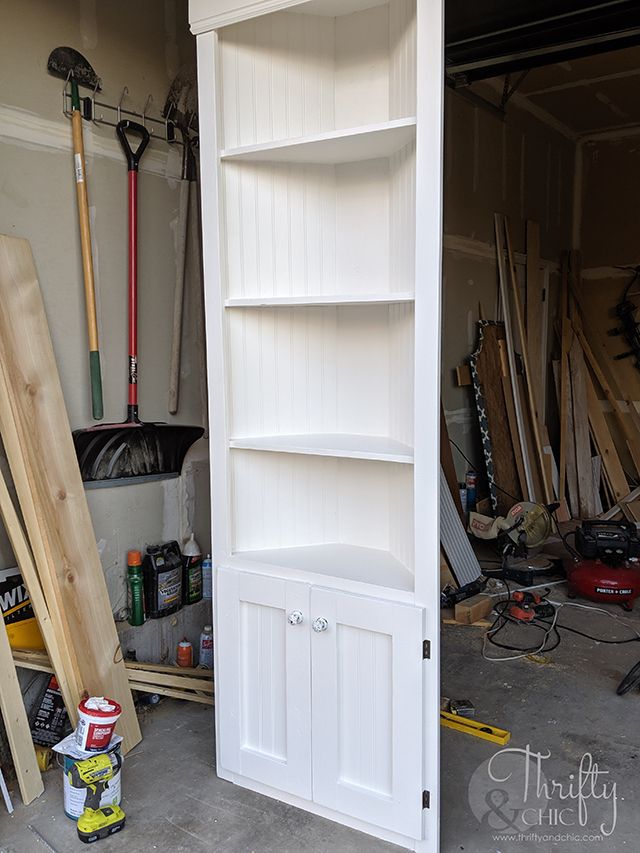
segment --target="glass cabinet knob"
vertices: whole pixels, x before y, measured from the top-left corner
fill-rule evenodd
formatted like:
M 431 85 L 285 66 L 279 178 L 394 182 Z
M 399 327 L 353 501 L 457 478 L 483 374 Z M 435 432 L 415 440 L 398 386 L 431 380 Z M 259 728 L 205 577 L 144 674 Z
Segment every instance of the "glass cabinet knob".
M 297 625 L 303 622 L 303 613 L 299 610 L 293 610 L 288 614 L 287 619 L 288 623 L 292 625 Z

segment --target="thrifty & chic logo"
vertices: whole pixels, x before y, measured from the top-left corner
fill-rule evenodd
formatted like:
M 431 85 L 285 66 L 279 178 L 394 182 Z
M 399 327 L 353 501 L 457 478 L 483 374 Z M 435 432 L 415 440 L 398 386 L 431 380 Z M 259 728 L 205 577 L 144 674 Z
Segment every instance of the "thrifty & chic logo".
M 528 744 L 525 748 L 505 748 L 496 753 L 475 771 L 469 783 L 468 796 L 470 806 L 476 819 L 494 833 L 524 833 L 542 829 L 569 831 L 589 828 L 608 838 L 615 831 L 618 815 L 618 796 L 616 783 L 611 781 L 609 771 L 600 768 L 589 752 L 584 754 L 575 772 L 571 772 L 562 780 L 547 778 L 544 771 L 545 763 L 551 756 L 551 752 L 535 752 Z

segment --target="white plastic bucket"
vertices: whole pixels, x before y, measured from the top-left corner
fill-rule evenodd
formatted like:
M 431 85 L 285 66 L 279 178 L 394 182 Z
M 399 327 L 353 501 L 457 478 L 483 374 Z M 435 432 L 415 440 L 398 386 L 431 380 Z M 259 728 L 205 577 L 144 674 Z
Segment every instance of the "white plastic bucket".
M 105 698 L 105 702 L 114 707 L 108 711 L 99 710 L 85 707 L 87 700 L 83 700 L 78 706 L 79 716 L 75 734 L 77 746 L 82 750 L 93 752 L 104 752 L 110 744 L 114 729 L 121 712 L 121 706 L 114 701 Z

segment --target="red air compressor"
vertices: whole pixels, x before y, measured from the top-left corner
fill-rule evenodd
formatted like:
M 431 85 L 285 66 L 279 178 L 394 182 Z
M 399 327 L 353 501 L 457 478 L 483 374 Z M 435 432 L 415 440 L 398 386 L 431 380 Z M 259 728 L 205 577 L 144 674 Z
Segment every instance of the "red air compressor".
M 592 520 L 584 522 L 575 532 L 575 547 L 583 560 L 566 560 L 565 565 L 569 587 L 568 591 L 569 597 L 580 596 L 598 602 L 619 604 L 627 611 L 632 610 L 635 598 L 640 594 L 640 567 L 637 560 L 640 555 L 640 542 L 636 525 L 626 521 L 611 521 Z

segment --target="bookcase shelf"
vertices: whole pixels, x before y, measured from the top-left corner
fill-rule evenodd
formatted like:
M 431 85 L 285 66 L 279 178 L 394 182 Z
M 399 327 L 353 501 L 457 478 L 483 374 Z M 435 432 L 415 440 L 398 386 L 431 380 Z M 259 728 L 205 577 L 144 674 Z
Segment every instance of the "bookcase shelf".
M 413 590 L 413 575 L 402 562 L 387 551 L 338 543 L 296 547 L 234 552 L 232 562 L 253 563 L 272 568 L 296 569 L 318 575 L 340 578 L 406 591 Z
M 222 150 L 220 156 L 223 161 L 246 162 L 274 162 L 320 164 L 337 164 L 388 157 L 413 141 L 415 137 L 415 118 L 404 118 L 385 122 L 381 122 L 359 127 L 342 129 L 285 140 L 280 140 L 230 149 Z
M 387 437 L 363 435 L 326 433 L 322 434 L 278 435 L 230 438 L 231 449 L 242 449 L 283 453 L 336 457 L 413 464 L 413 449 L 407 445 Z
M 276 296 L 242 297 L 226 299 L 225 307 L 230 308 L 290 307 L 299 306 L 304 307 L 338 305 L 352 306 L 357 305 L 380 304 L 390 304 L 414 301 L 414 294 L 410 292 L 392 292 L 386 293 L 343 294 Z

